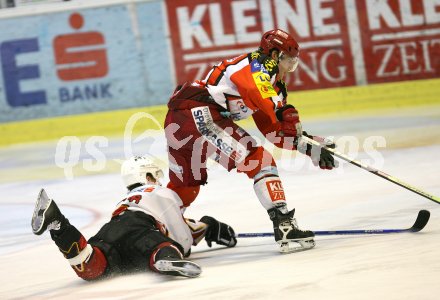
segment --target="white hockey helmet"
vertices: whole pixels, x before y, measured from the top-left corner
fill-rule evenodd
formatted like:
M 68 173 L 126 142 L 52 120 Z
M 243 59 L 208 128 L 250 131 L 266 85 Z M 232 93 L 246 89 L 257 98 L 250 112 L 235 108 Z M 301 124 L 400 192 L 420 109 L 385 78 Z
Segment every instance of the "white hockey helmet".
M 124 184 L 128 187 L 134 184 L 139 183 L 144 185 L 149 183 L 147 180 L 147 174 L 150 174 L 158 182 L 155 184 L 160 184 L 159 179 L 163 178 L 163 171 L 150 159 L 146 157 L 142 156 L 135 156 L 123 162 L 121 169 L 121 173 Z

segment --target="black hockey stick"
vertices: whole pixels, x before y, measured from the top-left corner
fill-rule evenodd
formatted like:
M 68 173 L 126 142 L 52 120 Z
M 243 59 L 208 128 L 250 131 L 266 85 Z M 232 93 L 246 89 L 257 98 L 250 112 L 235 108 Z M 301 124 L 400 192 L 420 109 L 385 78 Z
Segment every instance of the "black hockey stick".
M 353 235 L 376 234 L 403 233 L 408 232 L 419 232 L 425 227 L 429 220 L 430 216 L 430 212 L 427 210 L 420 210 L 417 217 L 415 222 L 410 228 L 402 229 L 377 229 L 355 230 L 334 230 L 318 231 L 314 231 L 316 236 L 341 235 Z M 275 235 L 271 232 L 266 232 L 264 233 L 240 233 L 235 237 L 240 238 L 265 237 L 270 237 Z
M 345 155 L 333 149 L 320 144 L 320 143 L 303 135 L 301 139 L 305 140 L 309 144 L 311 144 L 319 147 L 324 148 L 330 152 L 335 156 L 348 162 L 356 166 L 368 171 L 373 174 L 385 179 L 402 187 L 422 196 L 440 205 L 440 198 L 429 194 L 400 180 L 399 179 L 379 170 L 352 159 Z

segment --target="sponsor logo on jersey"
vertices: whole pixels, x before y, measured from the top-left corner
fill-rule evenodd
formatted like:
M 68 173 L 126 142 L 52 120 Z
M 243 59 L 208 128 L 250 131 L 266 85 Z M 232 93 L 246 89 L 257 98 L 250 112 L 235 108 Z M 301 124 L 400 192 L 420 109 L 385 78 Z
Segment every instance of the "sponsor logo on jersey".
M 235 121 L 245 119 L 252 115 L 255 112 L 247 106 L 246 105 L 242 99 L 237 99 L 239 100 L 228 100 L 228 107 L 229 111 L 231 114 L 230 118 Z
M 285 200 L 285 196 L 281 181 L 278 179 L 279 180 L 275 180 L 267 181 L 266 183 L 267 189 L 269 193 L 271 200 L 274 201 Z
M 242 101 L 237 101 L 237 104 L 241 111 L 244 113 L 248 112 L 248 107 L 246 106 L 245 105 Z
M 245 158 L 248 153 L 247 149 L 229 134 L 216 124 L 214 122 L 208 107 L 198 107 L 191 109 L 193 118 L 198 130 L 203 137 L 223 153 L 238 163 L 241 163 Z
M 265 74 L 261 72 L 257 72 L 252 74 L 255 83 L 263 99 L 264 98 L 268 98 L 278 96 L 270 81 L 269 75 Z
M 265 86 L 261 86 L 260 89 L 260 91 L 264 93 L 268 93 L 269 91 L 269 89 Z
M 261 94 L 262 98 L 268 98 L 272 97 L 277 96 L 277 94 L 270 81 L 270 76 L 264 66 L 259 63 L 255 60 L 254 59 L 251 63 L 251 68 L 252 76 L 257 87 Z
M 257 60 L 253 60 L 251 63 L 251 71 L 252 73 L 261 71 L 261 65 Z
M 268 59 L 266 60 L 265 60 L 263 68 L 267 69 L 266 70 L 269 74 L 272 73 L 272 75 L 275 69 L 276 69 L 278 65 L 276 61 L 272 59 Z

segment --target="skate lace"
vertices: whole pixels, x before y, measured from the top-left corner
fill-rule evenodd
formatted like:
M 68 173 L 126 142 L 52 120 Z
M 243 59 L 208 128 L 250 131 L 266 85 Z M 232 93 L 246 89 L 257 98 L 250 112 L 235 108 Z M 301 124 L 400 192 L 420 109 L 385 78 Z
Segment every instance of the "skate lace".
M 58 230 L 60 229 L 60 225 L 61 225 L 59 221 L 56 220 L 52 222 L 47 226 L 48 231 L 49 230 Z
M 297 218 L 292 217 L 291 219 L 290 217 L 290 223 L 294 229 L 301 232 L 306 232 L 303 230 L 299 229 L 296 219 Z

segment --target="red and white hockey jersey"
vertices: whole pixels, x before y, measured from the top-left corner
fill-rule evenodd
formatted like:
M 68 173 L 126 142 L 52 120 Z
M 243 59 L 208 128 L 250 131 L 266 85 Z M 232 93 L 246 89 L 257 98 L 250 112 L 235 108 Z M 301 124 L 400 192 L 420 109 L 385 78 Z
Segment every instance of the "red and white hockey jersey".
M 268 74 L 272 71 L 267 68 L 276 68 L 276 63 L 270 64 L 271 59 L 268 63 L 263 64 L 258 61 L 259 53 L 255 52 L 223 61 L 213 68 L 208 74 L 204 81 L 209 92 L 214 101 L 221 106 L 229 111 L 233 120 L 239 120 L 244 119 L 252 115 L 256 111 L 261 110 L 267 115 L 273 118 L 272 122 L 277 122 L 274 113 L 275 109 L 281 107 L 283 103 L 283 98 L 279 96 L 277 91 L 274 87 L 276 80 L 276 73 L 272 77 Z
M 278 147 L 291 150 L 297 148 L 290 142 L 285 142 L 285 137 L 280 135 L 281 125 L 277 119 L 275 114 L 276 110 L 286 105 L 287 92 L 285 84 L 277 75 L 277 63 L 270 59 L 263 60 L 265 63 L 260 63 L 261 53 L 254 52 L 223 61 L 213 68 L 206 77 L 200 84 L 205 85 L 214 101 L 221 106 L 229 111 L 230 117 L 234 120 L 240 120 L 252 116 L 259 130 L 273 143 Z

